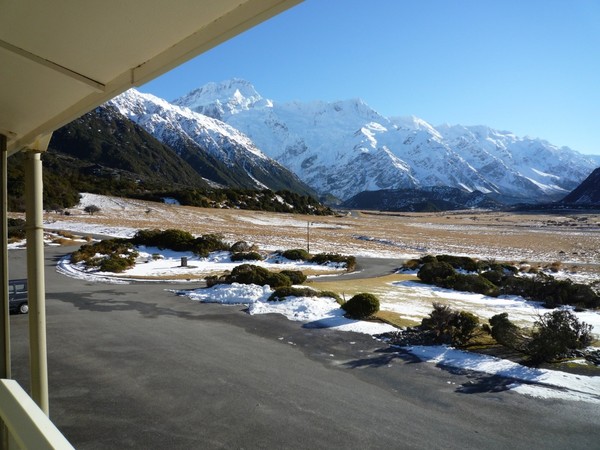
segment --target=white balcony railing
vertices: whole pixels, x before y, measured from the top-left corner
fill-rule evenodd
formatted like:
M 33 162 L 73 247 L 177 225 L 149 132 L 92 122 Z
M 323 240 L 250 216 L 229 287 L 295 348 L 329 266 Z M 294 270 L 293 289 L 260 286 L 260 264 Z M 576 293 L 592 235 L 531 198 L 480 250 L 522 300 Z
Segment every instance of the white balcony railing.
M 0 379 L 0 417 L 8 431 L 8 439 L 0 443 L 0 448 L 4 448 L 8 445 L 7 450 L 15 450 L 19 449 L 26 450 L 74 450 L 74 448 L 45 414 L 15 380 L 7 379 Z

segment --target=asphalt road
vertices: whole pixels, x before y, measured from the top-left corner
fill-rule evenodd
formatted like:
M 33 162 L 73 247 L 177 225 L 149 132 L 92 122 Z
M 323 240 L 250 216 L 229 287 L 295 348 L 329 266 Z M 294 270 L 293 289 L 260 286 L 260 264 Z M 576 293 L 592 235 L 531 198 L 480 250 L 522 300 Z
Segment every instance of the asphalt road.
M 341 448 L 346 449 L 414 448 L 583 449 L 600 448 L 600 408 L 593 404 L 532 399 L 505 389 L 510 380 L 465 372 L 457 372 L 422 363 L 365 335 L 312 328 L 276 315 L 250 316 L 240 307 L 199 304 L 165 290 L 174 286 L 163 284 L 140 284 L 120 285 L 96 284 L 64 277 L 55 271 L 55 259 L 66 252 L 66 248 L 47 248 L 47 328 L 51 418 L 77 449 L 210 449 L 214 448 L 261 449 Z M 28 389 L 27 316 L 12 315 L 11 326 L 14 378 Z M 25 252 L 12 250 L 9 255 L 11 278 L 25 276 Z

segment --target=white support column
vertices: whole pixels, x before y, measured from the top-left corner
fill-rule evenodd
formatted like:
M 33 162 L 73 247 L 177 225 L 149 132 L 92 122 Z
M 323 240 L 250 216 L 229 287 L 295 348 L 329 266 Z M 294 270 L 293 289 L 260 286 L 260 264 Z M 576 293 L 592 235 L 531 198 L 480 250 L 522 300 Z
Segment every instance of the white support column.
M 8 161 L 7 144 L 7 140 L 4 135 L 0 135 L 0 184 L 2 205 L 0 214 L 1 240 L 0 244 L 2 252 L 2 256 L 0 260 L 0 283 L 2 286 L 1 296 L 0 321 L 0 350 L 2 354 L 0 361 L 0 378 L 11 378 L 10 337 L 10 327 L 8 289 L 8 232 L 7 228 L 8 224 L 7 217 L 7 165 Z
M 31 388 L 31 397 L 45 414 L 49 415 L 47 360 L 46 335 L 45 281 L 44 272 L 43 212 L 43 193 L 42 166 L 39 150 L 26 150 L 25 176 L 26 212 L 27 265 L 29 316 L 30 362 Z
M 7 218 L 7 166 L 8 162 L 7 139 L 5 136 L 0 134 L 0 185 L 2 205 L 0 207 L 0 226 L 1 230 L 0 243 L 2 254 L 0 261 L 0 282 L 2 290 L 0 296 L 0 378 L 5 379 L 11 378 L 10 322 L 9 311 L 8 284 L 9 277 L 8 272 L 8 241 Z M 0 421 L 0 448 L 8 448 L 8 433 L 4 423 Z

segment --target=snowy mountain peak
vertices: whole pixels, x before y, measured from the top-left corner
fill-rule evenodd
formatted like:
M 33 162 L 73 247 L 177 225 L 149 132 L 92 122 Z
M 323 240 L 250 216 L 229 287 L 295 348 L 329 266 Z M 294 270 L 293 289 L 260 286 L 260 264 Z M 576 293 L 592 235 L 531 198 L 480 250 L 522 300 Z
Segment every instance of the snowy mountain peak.
M 219 83 L 212 82 L 192 91 L 184 96 L 175 100 L 173 104 L 219 119 L 225 119 L 234 114 L 253 108 L 263 108 L 272 106 L 272 102 L 268 99 L 264 99 L 256 90 L 252 84 L 242 79 L 234 79 L 223 81 Z
M 441 139 L 442 137 L 438 131 L 430 124 L 424 120 L 419 118 L 415 116 L 405 116 L 401 117 L 394 117 L 390 119 L 393 124 L 399 128 L 412 131 L 423 131 L 430 134 L 435 137 Z

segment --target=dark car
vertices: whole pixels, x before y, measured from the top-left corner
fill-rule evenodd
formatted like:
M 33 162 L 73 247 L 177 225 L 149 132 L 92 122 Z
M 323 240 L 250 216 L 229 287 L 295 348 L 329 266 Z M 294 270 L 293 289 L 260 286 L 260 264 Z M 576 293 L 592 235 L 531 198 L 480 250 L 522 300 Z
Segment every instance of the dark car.
M 27 314 L 29 309 L 28 304 L 28 290 L 27 279 L 16 279 L 14 280 L 9 280 L 9 290 L 8 288 L 9 296 L 9 308 L 11 312 L 15 312 L 23 314 Z

